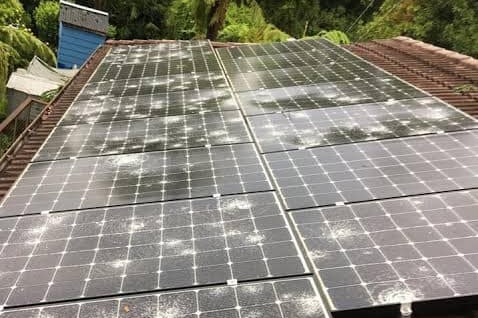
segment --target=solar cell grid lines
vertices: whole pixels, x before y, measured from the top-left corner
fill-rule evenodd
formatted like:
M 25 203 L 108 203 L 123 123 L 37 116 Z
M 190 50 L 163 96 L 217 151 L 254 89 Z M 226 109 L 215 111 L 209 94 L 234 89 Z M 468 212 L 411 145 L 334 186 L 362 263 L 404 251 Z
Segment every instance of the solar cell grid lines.
M 228 87 L 225 79 L 222 74 L 208 73 L 199 73 L 194 75 L 188 74 L 181 74 L 129 79 L 114 81 L 114 80 L 103 82 L 91 83 L 87 84 L 76 100 L 88 100 L 95 99 L 99 96 L 107 95 L 109 98 L 116 97 L 129 96 L 148 95 L 179 91 L 213 89 L 223 89 Z
M 121 46 L 112 48 L 110 53 L 103 59 L 103 63 L 116 63 L 139 64 L 144 63 L 144 61 L 158 62 L 166 60 L 189 60 L 199 55 L 206 56 L 214 55 L 214 53 L 211 49 L 209 43 L 204 41 L 190 44 L 161 43 L 152 45 L 130 46 Z
M 357 62 L 348 62 L 337 64 L 327 65 L 327 64 L 311 66 L 307 66 L 294 68 L 286 68 L 268 71 L 256 72 L 237 73 L 230 76 L 233 89 L 237 92 L 252 90 L 266 89 L 293 86 L 310 85 L 320 83 L 353 80 L 364 78 L 389 76 L 381 70 L 377 69 L 362 61 Z
M 74 102 L 68 110 L 59 125 L 71 125 L 100 122 L 109 122 L 119 120 L 126 120 L 153 117 L 159 117 L 202 113 L 232 110 L 237 110 L 239 107 L 233 98 L 229 89 L 204 89 L 200 90 L 196 90 L 149 95 L 129 96 L 112 98 L 107 95 L 100 96 L 87 100 Z
M 206 49 L 208 50 L 189 51 L 176 54 L 162 55 L 154 57 L 150 60 L 144 58 L 133 59 L 131 63 L 127 63 L 128 57 L 125 61 L 111 62 L 102 62 L 93 75 L 89 80 L 90 83 L 107 81 L 112 80 L 117 80 L 160 76 L 186 73 L 190 74 L 199 73 L 210 73 L 215 72 L 221 74 L 221 67 L 211 48 Z M 183 54 L 180 56 L 177 54 Z
M 255 72 L 279 69 L 316 65 L 341 63 L 350 62 L 358 62 L 362 60 L 344 50 L 339 50 L 335 51 L 329 50 L 324 51 L 318 50 L 311 50 L 309 51 L 305 51 L 282 54 L 243 58 L 239 58 L 231 60 L 223 60 L 223 64 L 227 74 L 232 74 L 248 72 Z
M 0 216 L 13 215 L 34 214 L 46 211 L 60 211 L 137 203 L 204 197 L 216 195 L 236 194 L 272 190 L 271 186 L 253 144 L 238 144 L 236 145 L 198 148 L 179 150 L 74 159 L 33 163 L 27 168 L 22 177 L 12 189 L 7 198 L 1 203 Z
M 33 161 L 55 160 L 76 157 L 81 157 L 128 153 L 199 147 L 209 145 L 222 145 L 251 142 L 244 121 L 239 111 L 231 111 L 182 116 L 174 116 L 128 121 L 114 121 L 107 123 L 98 123 L 89 125 L 67 126 L 58 126 L 52 133 Z
M 246 58 L 262 56 L 277 56 L 290 53 L 306 51 L 315 53 L 325 51 L 331 51 L 340 53 L 343 56 L 354 56 L 348 51 L 340 48 L 323 39 L 313 39 L 309 40 L 293 41 L 259 44 L 257 45 L 242 45 L 226 48 L 221 48 L 216 50 L 223 61 L 234 60 L 241 58 Z
M 438 192 L 473 188 L 478 186 L 478 135 L 476 131 L 445 134 L 353 144 L 342 145 L 268 154 L 264 156 L 288 209 L 296 209 L 332 205 L 342 202 L 357 202 Z
M 239 100 L 245 113 L 249 116 L 282 112 L 286 112 L 320 108 L 341 106 L 407 99 L 428 97 L 426 94 L 393 77 L 385 77 L 383 78 L 371 78 L 348 81 L 302 86 L 287 87 L 264 90 L 243 92 L 237 94 Z
M 107 209 L 81 211 L 0 220 L 1 237 L 0 266 L 4 278 L 0 283 L 0 302 L 10 306 L 32 304 L 42 301 L 72 300 L 84 297 L 92 297 L 220 283 L 233 279 L 244 281 L 261 278 L 278 277 L 308 273 L 285 218 L 273 193 L 262 193 L 228 197 L 129 206 Z
M 478 216 L 476 212 L 478 208 L 478 190 L 471 190 L 382 201 L 294 212 L 292 217 L 307 248 L 309 257 L 312 261 L 334 309 L 338 310 L 355 309 L 365 307 L 447 298 L 476 294 L 478 287 Z
M 272 152 L 341 144 L 372 140 L 395 138 L 417 135 L 421 135 L 447 131 L 457 131 L 478 128 L 478 122 L 436 99 L 432 98 L 423 98 L 379 103 L 317 109 L 279 114 L 262 115 L 248 117 L 252 130 L 262 152 Z
M 121 318 L 133 316 L 138 318 L 169 317 L 225 317 L 229 318 L 248 317 L 266 317 L 267 315 L 279 318 L 301 317 L 306 318 L 324 318 L 328 316 L 312 280 L 307 278 L 275 280 L 264 282 L 245 284 L 234 286 L 200 288 L 192 290 L 176 291 L 113 299 L 90 301 L 61 305 L 52 305 L 39 308 L 5 311 L 2 316 L 8 318 L 77 317 L 98 317 Z

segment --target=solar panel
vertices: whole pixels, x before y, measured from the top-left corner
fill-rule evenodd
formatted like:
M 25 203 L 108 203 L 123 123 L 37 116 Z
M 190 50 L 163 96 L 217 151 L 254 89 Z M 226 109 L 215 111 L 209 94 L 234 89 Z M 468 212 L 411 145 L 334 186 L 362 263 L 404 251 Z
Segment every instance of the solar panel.
M 285 216 L 272 193 L 246 195 L 131 206 L 97 210 L 89 210 L 0 220 L 2 250 L 0 254 L 0 266 L 4 278 L 0 282 L 0 302 L 10 306 L 24 305 L 44 301 L 72 300 L 87 297 L 92 297 L 220 283 L 235 279 L 241 282 L 254 279 L 303 274 L 308 272 L 288 226 Z
M 259 144 L 262 152 L 271 152 L 350 143 L 362 141 L 394 138 L 435 133 L 445 131 L 457 131 L 478 128 L 478 122 L 436 99 L 432 98 L 423 98 L 371 104 L 367 104 L 300 111 L 287 113 L 262 115 L 249 117 L 254 137 Z
M 328 208 L 294 212 L 292 216 L 326 293 L 333 309 L 344 310 L 383 305 L 406 303 L 470 295 L 478 293 L 478 194 L 478 190 L 421 196 Z
M 310 85 L 319 83 L 344 81 L 360 79 L 360 78 L 381 77 L 388 76 L 385 72 L 374 68 L 364 62 L 361 61 L 357 62 L 348 62 L 339 64 L 327 65 L 307 66 L 295 68 L 287 68 L 268 71 L 240 73 L 234 74 L 230 76 L 233 89 L 238 92 L 243 91 L 275 88 L 293 86 Z
M 109 63 L 104 62 L 99 65 L 94 74 L 88 82 L 99 82 L 113 80 L 129 79 L 186 73 L 190 74 L 206 72 L 214 72 L 221 73 L 221 68 L 219 63 L 211 49 L 207 52 L 200 51 L 195 53 L 191 51 L 192 55 L 190 58 L 180 59 L 170 56 L 166 56 L 164 60 L 154 61 L 149 61 L 141 59 L 136 63 L 125 63 L 121 62 Z
M 191 59 L 199 55 L 213 55 L 214 53 L 211 49 L 210 44 L 205 41 L 197 41 L 189 43 L 161 43 L 149 45 L 133 46 L 122 46 L 114 47 L 107 56 L 103 59 L 102 63 L 117 63 L 140 64 L 145 62 L 143 61 L 151 61 L 158 62 L 166 60 L 180 60 Z
M 245 58 L 261 56 L 267 56 L 291 53 L 296 52 L 309 51 L 313 52 L 322 51 L 330 51 L 339 52 L 344 56 L 352 56 L 351 53 L 338 47 L 323 39 L 312 39 L 308 40 L 292 41 L 259 44 L 255 45 L 240 45 L 233 47 L 215 49 L 223 61 L 234 60 L 241 58 Z
M 90 83 L 86 85 L 81 93 L 76 100 L 86 100 L 95 99 L 99 96 L 117 97 L 128 96 L 147 95 L 179 91 L 213 89 L 223 89 L 228 87 L 225 79 L 222 74 L 208 73 L 199 73 L 194 75 L 188 74 L 180 74 L 168 76 L 161 76 L 140 78 L 113 81 Z
M 406 99 L 428 97 L 426 94 L 393 77 L 387 77 L 385 78 L 371 78 L 340 82 L 330 83 L 325 83 L 314 85 L 288 87 L 256 91 L 242 92 L 237 94 L 240 102 L 245 113 L 249 116 L 274 113 L 340 106 Z
M 229 75 L 238 73 L 255 72 L 279 69 L 299 67 L 306 66 L 327 64 L 332 65 L 337 63 L 354 62 L 362 61 L 345 50 L 339 50 L 335 51 L 329 50 L 323 50 L 312 49 L 312 50 L 282 54 L 243 58 L 240 57 L 236 59 L 228 60 L 223 60 L 223 64 L 226 71 Z
M 38 308 L 4 311 L 2 316 L 7 318 L 82 317 L 104 317 L 113 318 L 136 317 L 159 317 L 163 318 L 180 317 L 228 318 L 245 317 L 264 317 L 287 318 L 299 317 L 304 318 L 324 318 L 329 316 L 325 309 L 312 280 L 307 278 L 278 280 L 229 286 L 211 287 L 143 295 L 101 300 L 93 300 L 76 303 L 43 306 Z
M 236 194 L 271 190 L 271 186 L 253 144 L 239 144 L 228 146 L 208 147 L 169 151 L 64 160 L 34 163 L 30 165 L 2 203 L 0 209 L 0 216 L 32 214 L 48 211 L 59 211 L 136 203 L 155 202 L 169 200 L 204 197 L 216 195 Z
M 237 104 L 234 100 L 229 89 L 205 89 L 199 90 L 178 92 L 150 95 L 131 96 L 112 98 L 107 95 L 101 96 L 85 101 L 78 101 L 73 103 L 68 110 L 59 125 L 71 125 L 100 122 L 107 122 L 119 120 L 126 120 L 151 117 L 183 115 L 190 114 L 198 114 L 209 112 L 236 110 L 239 108 Z
M 474 131 L 437 135 L 394 139 L 382 141 L 343 145 L 268 154 L 264 156 L 288 208 L 293 209 L 331 205 L 343 202 L 356 202 L 446 191 L 472 188 L 478 186 L 478 133 Z
M 174 149 L 199 147 L 207 145 L 220 145 L 251 142 L 245 123 L 239 111 L 231 111 L 182 116 L 174 116 L 128 121 L 115 121 L 108 123 L 98 123 L 89 125 L 67 126 L 57 126 L 53 132 L 37 154 L 34 161 L 54 160 L 75 157 L 81 157 L 140 152 L 145 152 Z

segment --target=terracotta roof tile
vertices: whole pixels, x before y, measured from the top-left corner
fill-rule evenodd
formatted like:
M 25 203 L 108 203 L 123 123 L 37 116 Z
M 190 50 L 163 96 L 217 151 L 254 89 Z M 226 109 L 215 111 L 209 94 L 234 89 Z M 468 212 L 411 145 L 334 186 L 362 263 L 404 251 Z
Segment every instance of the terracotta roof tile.
M 439 98 L 464 111 L 478 118 L 478 89 L 473 91 L 473 87 L 478 87 L 478 60 L 468 56 L 441 48 L 406 37 L 401 37 L 385 40 L 378 40 L 350 45 L 346 47 L 361 57 Z M 459 89 L 466 86 L 469 90 Z

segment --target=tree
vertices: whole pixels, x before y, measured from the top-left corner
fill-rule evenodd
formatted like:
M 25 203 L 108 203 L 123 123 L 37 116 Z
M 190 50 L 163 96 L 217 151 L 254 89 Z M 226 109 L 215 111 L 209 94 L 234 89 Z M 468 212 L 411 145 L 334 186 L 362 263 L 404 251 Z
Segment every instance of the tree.
M 36 28 L 38 33 L 38 37 L 44 42 L 48 44 L 52 47 L 56 47 L 57 40 L 58 34 L 58 27 L 59 15 L 60 7 L 58 1 L 42 1 L 39 6 L 35 9 L 34 14 L 34 19 Z
M 222 41 L 237 42 L 247 42 L 251 43 L 262 42 L 272 42 L 285 41 L 291 37 L 272 25 L 267 23 L 262 10 L 256 1 L 249 1 L 248 4 L 242 3 L 240 6 L 235 3 L 231 3 L 226 16 L 224 29 L 220 31 L 218 39 Z
M 229 3 L 229 0 L 193 0 L 192 4 L 193 14 L 195 20 L 197 36 L 204 37 L 211 40 L 216 40 L 218 36 L 220 30 L 223 28 L 226 17 L 228 7 Z
M 168 9 L 166 22 L 168 30 L 168 38 L 175 39 L 180 39 L 184 40 L 191 39 L 195 36 L 195 22 L 192 13 L 192 0 L 174 0 Z
M 28 16 L 24 10 L 22 4 L 17 0 L 3 0 L 0 4 L 0 25 L 14 25 L 24 27 L 26 27 L 28 23 Z
M 454 1 L 440 0 L 431 1 L 421 0 L 404 0 L 400 2 L 393 0 L 386 0 L 374 17 L 372 21 L 361 27 L 358 32 L 358 38 L 362 40 L 382 38 L 388 38 L 400 35 L 406 35 L 420 40 L 467 54 L 478 57 L 478 12 L 478 2 L 471 0 L 458 0 Z

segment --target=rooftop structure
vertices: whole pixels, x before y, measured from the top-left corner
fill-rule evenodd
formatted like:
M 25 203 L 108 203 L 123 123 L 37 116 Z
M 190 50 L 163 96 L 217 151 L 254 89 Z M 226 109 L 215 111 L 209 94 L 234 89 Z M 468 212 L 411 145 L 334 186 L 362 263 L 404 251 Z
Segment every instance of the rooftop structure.
M 435 68 L 426 63 L 400 62 L 401 52 L 396 53 L 397 63 L 407 64 L 418 72 L 413 86 L 393 74 L 394 68 L 383 62 L 384 70 L 350 52 L 355 51 L 380 65 L 383 56 L 369 44 L 357 45 L 347 50 L 322 39 L 216 48 L 208 41 L 111 41 L 97 51 L 44 113 L 4 170 L 4 181 L 16 180 L 0 205 L 1 270 L 5 279 L 0 282 L 0 301 L 8 318 L 58 316 L 89 317 L 389 317 L 412 310 L 418 315 L 470 311 L 478 291 L 478 191 L 478 121 L 463 111 L 475 112 L 469 94 L 475 82 L 472 63 L 461 74 L 445 71 L 449 66 L 444 62 Z M 447 83 L 460 110 L 417 86 L 438 72 L 447 72 Z M 456 86 L 471 88 L 466 92 L 457 92 Z M 404 46 L 410 40 L 390 40 Z M 409 75 L 407 67 L 400 77 Z

